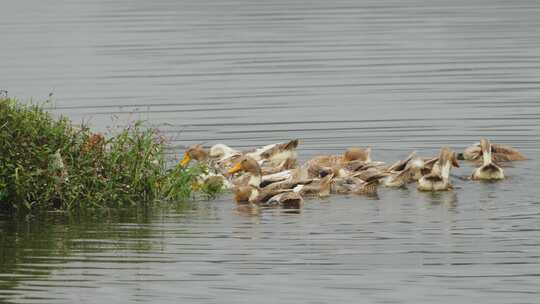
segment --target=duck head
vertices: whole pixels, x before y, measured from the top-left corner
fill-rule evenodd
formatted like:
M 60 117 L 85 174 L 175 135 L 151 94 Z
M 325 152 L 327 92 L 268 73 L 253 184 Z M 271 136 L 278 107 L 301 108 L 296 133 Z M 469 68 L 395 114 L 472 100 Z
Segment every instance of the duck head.
M 192 159 L 194 159 L 198 161 L 203 161 L 207 159 L 208 158 L 208 154 L 204 148 L 200 144 L 196 144 L 194 145 L 190 145 L 186 150 L 184 153 L 184 157 L 180 163 L 183 167 L 187 166 Z
M 255 187 L 259 187 L 262 179 L 262 171 L 260 166 L 256 160 L 250 157 L 243 157 L 240 161 L 235 164 L 232 168 L 228 170 L 227 174 L 233 174 L 239 172 L 245 172 L 250 175 L 250 179 L 248 184 Z

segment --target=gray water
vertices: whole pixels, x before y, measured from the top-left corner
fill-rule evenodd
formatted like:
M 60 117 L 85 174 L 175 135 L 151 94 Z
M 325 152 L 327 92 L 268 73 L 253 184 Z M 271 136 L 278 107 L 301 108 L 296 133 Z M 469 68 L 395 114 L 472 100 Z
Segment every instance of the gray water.
M 343 1 L 157 1 L 3 0 L 0 22 L 0 89 L 7 89 L 11 96 L 42 101 L 53 92 L 51 109 L 78 122 L 86 119 L 98 130 L 132 119 L 144 119 L 168 133 L 178 154 L 186 144 L 223 142 L 240 149 L 292 138 L 301 138 L 300 154 L 303 160 L 320 153 L 337 153 L 352 145 L 372 145 L 375 158 L 391 162 L 416 149 L 423 156 L 433 155 L 443 144 L 459 150 L 483 137 L 518 147 L 532 159 L 505 168 L 508 179 L 499 183 L 477 183 L 459 179 L 473 172 L 470 164 L 452 172 L 456 191 L 436 195 L 420 193 L 413 187 L 403 190 L 381 190 L 378 200 L 352 196 L 335 196 L 325 201 L 312 200 L 297 214 L 272 209 L 249 215 L 236 209 L 229 194 L 210 202 L 191 203 L 166 210 L 145 212 L 118 217 L 70 220 L 60 216 L 18 225 L 7 219 L 0 220 L 0 302 L 27 303 L 278 303 L 537 303 L 540 296 L 540 198 L 538 153 L 540 148 L 540 2 L 471 0 Z

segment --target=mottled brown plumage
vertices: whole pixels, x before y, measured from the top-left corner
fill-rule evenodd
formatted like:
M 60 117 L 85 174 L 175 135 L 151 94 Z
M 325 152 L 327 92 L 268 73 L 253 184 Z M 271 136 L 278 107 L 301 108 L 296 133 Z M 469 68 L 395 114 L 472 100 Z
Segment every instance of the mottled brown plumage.
M 442 191 L 449 190 L 453 188 L 449 178 L 451 166 L 455 165 L 460 166 L 457 162 L 456 155 L 452 150 L 446 147 L 443 147 L 439 154 L 438 160 L 433 164 L 432 169 L 430 173 L 422 177 L 418 182 L 417 188 L 422 191 Z
M 492 160 L 496 162 L 502 162 L 517 161 L 526 160 L 526 157 L 518 150 L 514 148 L 507 145 L 501 144 L 491 144 Z M 480 160 L 482 158 L 483 152 L 480 142 L 473 145 L 466 148 L 463 153 L 459 155 L 461 159 L 472 161 Z
M 502 168 L 495 164 L 492 159 L 492 147 L 488 139 L 482 138 L 480 144 L 482 151 L 483 164 L 480 168 L 475 169 L 472 175 L 472 179 L 479 180 L 501 180 L 505 178 Z

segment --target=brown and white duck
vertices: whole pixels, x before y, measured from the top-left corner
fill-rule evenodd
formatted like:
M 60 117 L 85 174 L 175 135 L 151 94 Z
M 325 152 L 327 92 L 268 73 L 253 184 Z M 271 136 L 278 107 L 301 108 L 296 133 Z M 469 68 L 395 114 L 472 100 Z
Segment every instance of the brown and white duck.
M 493 161 L 498 162 L 502 162 L 517 161 L 526 160 L 526 157 L 518 150 L 514 148 L 507 145 L 501 144 L 491 144 L 491 156 Z M 464 152 L 459 154 L 458 158 L 463 160 L 474 161 L 482 159 L 483 151 L 481 143 L 476 143 L 464 149 Z
M 350 188 L 351 193 L 359 195 L 373 196 L 375 197 L 379 195 L 377 190 L 380 183 L 380 180 L 388 176 L 388 173 L 379 172 L 371 175 L 372 176 L 367 176 L 362 179 L 356 179 L 356 183 Z
M 279 167 L 280 170 L 284 170 L 293 168 L 296 166 L 297 154 L 296 149 L 299 143 L 299 139 L 295 139 L 287 142 L 271 144 L 255 150 L 255 151 L 247 153 L 245 155 L 252 158 L 260 163 L 261 167 L 265 168 L 272 168 Z M 268 172 L 271 173 L 276 173 L 274 172 Z
M 307 173 L 307 177 L 312 178 L 320 177 L 332 172 L 337 177 L 345 177 L 351 174 L 351 171 L 356 171 L 363 170 L 369 167 L 377 166 L 383 164 L 382 162 L 376 162 L 371 159 L 371 148 L 369 147 L 365 149 L 357 147 L 350 147 L 341 155 L 323 155 L 315 157 L 304 164 L 303 168 Z
M 220 182 L 224 187 L 229 189 L 233 186 L 223 174 L 223 168 L 217 167 L 210 157 L 208 152 L 203 146 L 199 144 L 194 144 L 196 145 L 191 145 L 185 150 L 183 160 L 179 163 L 183 167 L 187 167 L 193 158 L 200 163 L 204 164 L 207 172 L 197 177 L 196 185 L 200 185 L 204 184 Z
M 246 185 L 253 186 L 259 188 L 261 184 L 262 180 L 262 171 L 260 166 L 258 162 L 254 159 L 248 156 L 244 156 L 231 168 L 227 172 L 227 174 L 232 175 L 236 173 L 244 173 L 239 176 L 233 180 L 233 184 L 240 185 Z
M 450 148 L 445 147 L 441 149 L 438 160 L 434 165 L 430 173 L 422 177 L 418 182 L 417 188 L 422 191 L 444 191 L 448 190 L 453 189 L 450 179 L 450 171 L 453 164 L 460 166 L 457 164 L 455 152 L 453 152 Z
M 472 175 L 472 179 L 477 180 L 501 180 L 505 178 L 504 174 L 503 169 L 493 162 L 492 155 L 492 149 L 489 140 L 482 138 L 480 142 L 481 150 L 482 148 L 482 154 L 483 164 L 480 168 L 475 169 Z
M 388 187 L 402 187 L 407 184 L 419 180 L 422 176 L 422 171 L 425 166 L 424 160 L 416 155 L 414 150 L 405 160 L 401 160 L 395 163 L 384 171 L 390 175 L 383 179 L 383 184 Z
M 326 197 L 330 195 L 332 184 L 333 174 L 331 173 L 322 178 L 310 180 L 310 182 L 302 184 L 298 184 L 298 185 L 294 187 L 294 192 L 299 194 L 302 196 L 309 196 Z

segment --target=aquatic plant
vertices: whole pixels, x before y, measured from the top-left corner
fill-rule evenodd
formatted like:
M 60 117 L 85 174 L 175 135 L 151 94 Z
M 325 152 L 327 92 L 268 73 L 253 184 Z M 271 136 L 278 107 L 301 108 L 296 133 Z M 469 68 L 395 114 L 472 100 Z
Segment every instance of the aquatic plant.
M 0 210 L 10 212 L 24 210 L 28 211 L 39 210 L 88 210 L 142 206 L 157 202 L 186 200 L 194 197 L 193 185 L 198 177 L 204 173 L 204 168 L 196 167 L 186 168 L 177 165 L 171 166 L 166 158 L 167 140 L 154 128 L 148 128 L 141 122 L 137 122 L 107 135 L 92 132 L 87 126 L 76 126 L 65 117 L 54 118 L 39 105 L 24 105 L 11 98 L 0 98 Z M 206 196 L 213 196 L 222 189 L 214 185 L 204 185 L 201 192 Z

